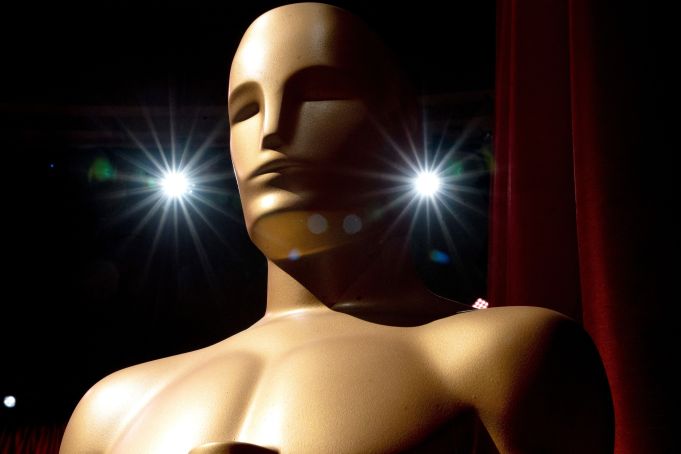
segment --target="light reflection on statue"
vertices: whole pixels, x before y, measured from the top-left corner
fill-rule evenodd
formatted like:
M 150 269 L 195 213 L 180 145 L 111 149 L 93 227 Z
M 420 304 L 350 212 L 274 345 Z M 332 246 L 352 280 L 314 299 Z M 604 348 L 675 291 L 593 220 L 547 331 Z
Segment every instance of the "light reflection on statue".
M 514 307 L 462 312 L 469 308 L 434 295 L 424 287 L 404 253 L 403 230 L 390 207 L 390 179 L 381 177 L 395 171 L 396 148 L 406 146 L 411 104 L 389 56 L 377 38 L 351 14 L 329 5 L 306 3 L 279 7 L 258 18 L 245 33 L 231 67 L 228 104 L 231 134 L 231 152 L 249 235 L 268 260 L 267 311 L 263 318 L 245 331 L 204 349 L 131 367 L 103 379 L 85 395 L 71 418 L 60 452 L 220 453 L 239 452 L 328 453 L 439 452 L 568 453 L 600 453 L 612 451 L 612 415 L 607 384 L 600 361 L 587 335 L 572 321 L 552 311 L 533 307 Z

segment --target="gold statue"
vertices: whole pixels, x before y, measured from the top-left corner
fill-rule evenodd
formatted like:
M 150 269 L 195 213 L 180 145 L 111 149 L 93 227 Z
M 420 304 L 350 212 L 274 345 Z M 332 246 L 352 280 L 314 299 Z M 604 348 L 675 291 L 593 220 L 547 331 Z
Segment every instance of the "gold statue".
M 507 307 L 474 311 L 428 292 L 404 256 L 401 228 L 391 229 L 393 211 L 385 208 L 392 196 L 378 176 L 394 170 L 395 148 L 405 139 L 403 113 L 411 108 L 387 51 L 363 23 L 346 11 L 325 4 L 303 3 L 277 7 L 258 18 L 247 30 L 235 55 L 230 73 L 228 106 L 231 131 L 231 152 L 249 235 L 268 260 L 267 308 L 265 316 L 251 327 L 211 347 L 127 368 L 102 379 L 83 397 L 70 419 L 60 453 L 134 453 L 157 454 L 277 452 L 295 454 L 416 452 L 612 453 L 612 411 L 607 383 L 600 360 L 588 336 L 575 322 L 553 311 L 535 307 Z

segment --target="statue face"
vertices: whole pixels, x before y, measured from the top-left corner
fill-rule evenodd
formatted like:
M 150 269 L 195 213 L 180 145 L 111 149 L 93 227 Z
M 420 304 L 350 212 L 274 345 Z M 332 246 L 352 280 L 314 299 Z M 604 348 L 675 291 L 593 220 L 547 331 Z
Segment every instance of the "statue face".
M 376 218 L 374 206 L 382 202 L 376 196 L 385 182 L 375 175 L 386 168 L 386 141 L 379 125 L 383 120 L 386 81 L 377 76 L 383 68 L 370 67 L 372 63 L 380 66 L 385 58 L 377 49 L 382 49 L 368 30 L 348 13 L 328 5 L 308 3 L 280 7 L 258 18 L 245 33 L 233 61 L 230 75 L 228 104 L 231 138 L 231 153 L 248 231 L 255 244 L 272 260 L 319 252 L 357 238 L 371 230 Z

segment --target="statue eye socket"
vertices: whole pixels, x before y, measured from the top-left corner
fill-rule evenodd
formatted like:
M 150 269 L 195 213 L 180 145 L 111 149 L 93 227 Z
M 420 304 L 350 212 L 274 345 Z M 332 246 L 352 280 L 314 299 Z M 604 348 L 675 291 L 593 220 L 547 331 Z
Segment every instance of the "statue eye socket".
M 302 89 L 301 98 L 305 101 L 321 101 L 344 100 L 351 99 L 357 97 L 357 90 L 348 82 L 341 80 L 330 80 L 308 85 Z
M 254 102 L 251 102 L 239 109 L 232 119 L 232 125 L 246 120 L 252 117 L 258 113 L 260 109 L 258 103 Z
M 323 101 L 344 100 L 351 99 L 353 96 L 349 93 L 343 92 L 336 90 L 312 90 L 304 93 L 302 97 L 304 101 Z

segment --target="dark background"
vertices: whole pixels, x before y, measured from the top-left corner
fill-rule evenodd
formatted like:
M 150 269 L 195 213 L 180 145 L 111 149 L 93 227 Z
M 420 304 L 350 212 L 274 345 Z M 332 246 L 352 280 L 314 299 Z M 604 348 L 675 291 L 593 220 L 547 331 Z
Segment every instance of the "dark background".
M 229 64 L 243 32 L 260 13 L 285 2 L 250 1 L 236 7 L 226 0 L 186 2 L 106 2 L 43 4 L 5 7 L 0 15 L 0 149 L 2 153 L 2 301 L 0 305 L 0 396 L 15 395 L 18 405 L 11 410 L 0 405 L 0 425 L 65 422 L 81 395 L 102 376 L 128 365 L 209 345 L 247 327 L 264 313 L 266 261 L 249 241 L 244 228 L 229 156 L 225 105 Z M 493 1 L 457 2 L 446 6 L 424 0 L 415 5 L 381 7 L 363 2 L 336 2 L 365 19 L 396 53 L 420 95 L 432 142 L 452 146 L 469 129 L 449 170 L 469 175 L 466 203 L 476 209 L 453 206 L 460 219 L 444 217 L 451 244 L 436 221 L 419 217 L 411 250 L 431 289 L 468 304 L 485 294 L 487 212 L 494 74 L 495 14 Z M 205 173 L 218 175 L 207 198 L 219 209 L 201 207 L 212 228 L 197 215 L 191 217 L 201 243 L 198 247 L 181 216 L 176 229 L 167 221 L 154 245 L 161 215 L 141 224 L 149 208 L 129 213 L 141 197 L 134 192 L 141 184 L 126 177 L 146 175 L 131 162 L 146 162 L 141 146 L 157 154 L 159 145 L 168 154 L 173 138 L 176 146 L 192 153 L 205 141 Z

